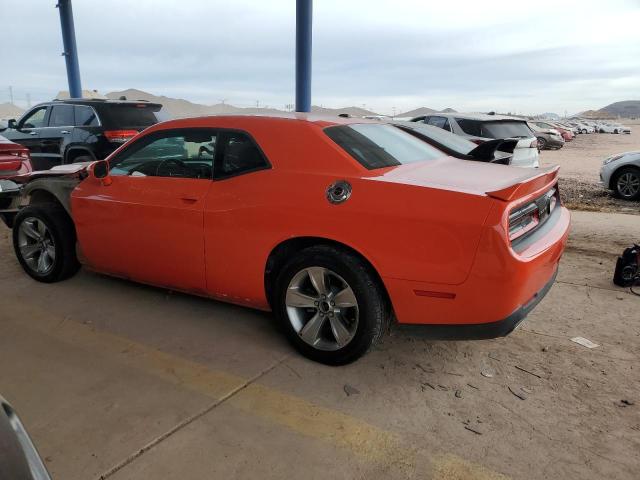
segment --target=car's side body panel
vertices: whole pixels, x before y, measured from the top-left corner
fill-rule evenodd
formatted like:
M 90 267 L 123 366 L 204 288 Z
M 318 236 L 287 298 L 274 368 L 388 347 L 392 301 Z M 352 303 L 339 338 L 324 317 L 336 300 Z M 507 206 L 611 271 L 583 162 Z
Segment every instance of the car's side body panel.
M 117 276 L 129 278 L 140 282 L 203 294 L 205 290 L 205 274 L 203 220 L 203 203 L 211 184 L 209 180 L 154 177 L 113 176 L 109 187 L 90 181 L 81 182 L 72 194 L 72 209 L 82 257 L 90 268 Z

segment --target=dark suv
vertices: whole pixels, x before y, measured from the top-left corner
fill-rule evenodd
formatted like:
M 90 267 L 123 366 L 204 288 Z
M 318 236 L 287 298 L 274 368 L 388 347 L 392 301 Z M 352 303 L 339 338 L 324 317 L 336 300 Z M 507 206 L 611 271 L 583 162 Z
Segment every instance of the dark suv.
M 18 120 L 9 120 L 7 129 L 1 130 L 3 136 L 12 141 L 27 147 L 31 153 L 31 162 L 34 170 L 44 170 L 62 164 L 103 159 L 122 144 L 147 127 L 159 122 L 158 113 L 163 105 L 141 101 L 83 99 L 72 99 L 68 100 L 57 100 L 37 105 L 28 111 Z

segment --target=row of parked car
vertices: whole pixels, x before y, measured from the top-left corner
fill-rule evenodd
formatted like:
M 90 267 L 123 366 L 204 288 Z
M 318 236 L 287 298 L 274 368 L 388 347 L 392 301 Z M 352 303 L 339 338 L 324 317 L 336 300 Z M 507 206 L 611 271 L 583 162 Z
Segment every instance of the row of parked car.
M 119 100 L 82 99 L 58 100 L 37 105 L 17 120 L 9 120 L 0 132 L 7 140 L 0 140 L 0 154 L 4 160 L 0 164 L 0 178 L 7 178 L 34 170 L 46 170 L 56 165 L 93 161 L 105 158 L 117 148 L 146 128 L 162 120 L 161 105 L 144 101 L 129 101 L 123 98 Z M 376 117 L 375 120 L 387 122 L 427 142 L 449 155 L 459 158 L 533 168 L 539 167 L 539 151 L 543 149 L 558 149 L 578 135 L 597 132 L 630 133 L 630 129 L 617 124 L 580 119 L 561 121 L 520 118 L 494 114 L 469 114 L 453 112 L 449 113 L 435 113 L 404 120 Z M 615 171 L 605 184 L 624 198 L 635 198 L 635 191 L 617 188 Z

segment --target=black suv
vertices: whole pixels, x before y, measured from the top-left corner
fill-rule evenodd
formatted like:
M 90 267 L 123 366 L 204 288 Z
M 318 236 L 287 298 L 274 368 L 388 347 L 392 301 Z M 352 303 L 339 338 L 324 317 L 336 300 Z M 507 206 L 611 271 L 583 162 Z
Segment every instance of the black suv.
M 0 130 L 5 137 L 30 149 L 33 170 L 46 170 L 56 165 L 103 159 L 122 144 L 147 127 L 160 121 L 158 114 L 163 105 L 141 101 L 83 99 L 57 100 L 37 105 L 28 111 L 18 120 L 9 120 L 7 129 Z

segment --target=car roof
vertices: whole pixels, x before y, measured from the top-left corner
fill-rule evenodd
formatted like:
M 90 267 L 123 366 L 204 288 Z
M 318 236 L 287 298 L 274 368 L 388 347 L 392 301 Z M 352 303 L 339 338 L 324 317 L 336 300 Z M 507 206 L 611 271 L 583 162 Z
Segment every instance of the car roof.
M 479 113 L 445 113 L 435 112 L 425 116 L 441 116 L 451 118 L 455 118 L 470 119 L 484 121 L 498 121 L 509 120 L 525 122 L 527 121 L 525 119 L 506 115 L 491 114 Z
M 57 99 L 47 102 L 43 102 L 35 106 L 35 107 L 47 105 L 64 104 L 91 105 L 93 106 L 98 105 L 122 105 L 131 104 L 129 105 L 143 104 L 153 106 L 162 106 L 161 104 L 144 100 L 123 100 L 101 99 L 72 98 L 74 99 Z

